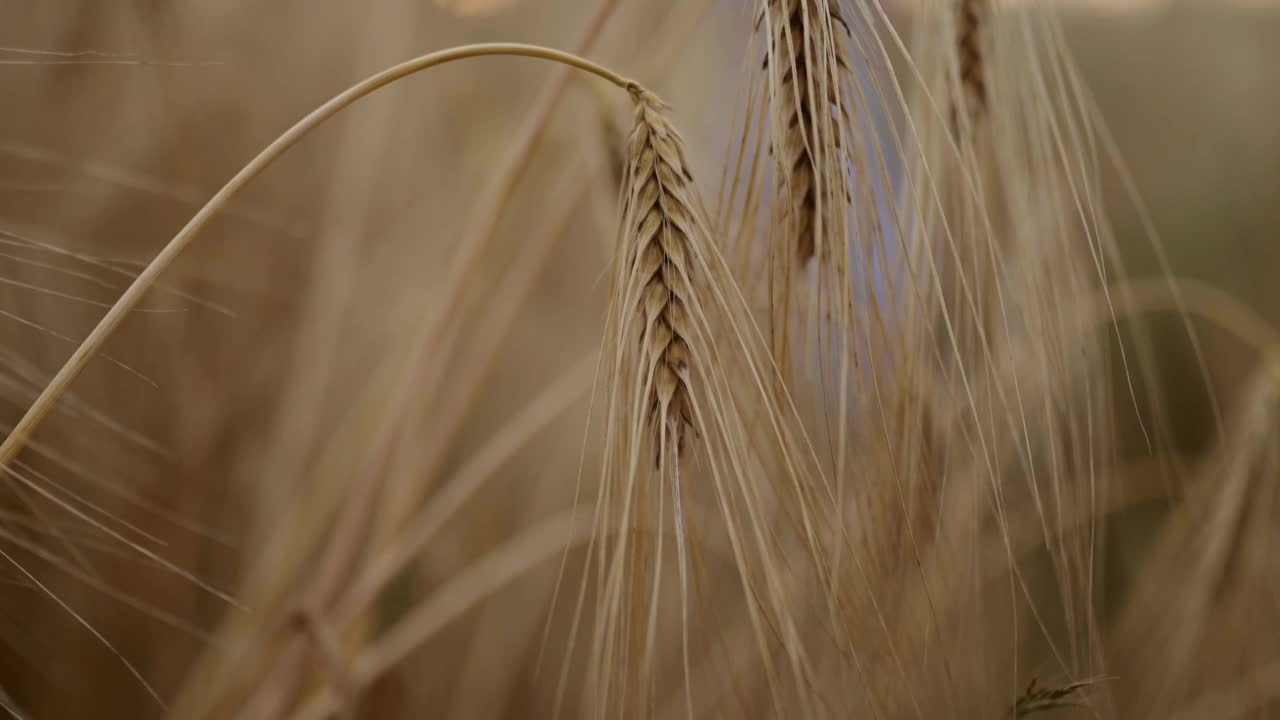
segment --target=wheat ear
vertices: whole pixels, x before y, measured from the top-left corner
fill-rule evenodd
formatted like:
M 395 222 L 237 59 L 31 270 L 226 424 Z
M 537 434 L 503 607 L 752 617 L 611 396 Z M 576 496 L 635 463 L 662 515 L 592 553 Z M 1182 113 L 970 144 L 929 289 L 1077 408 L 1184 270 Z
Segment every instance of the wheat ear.
M 680 138 L 668 118 L 668 107 L 654 95 L 633 85 L 634 123 L 625 142 L 614 284 L 605 336 L 612 372 L 600 501 L 604 515 L 596 517 L 597 534 L 622 529 L 611 543 L 601 536 L 595 555 L 601 560 L 602 582 L 591 652 L 594 680 L 593 716 L 602 716 L 615 703 L 639 710 L 653 703 L 664 550 L 663 535 L 667 514 L 665 489 L 669 487 L 677 504 L 676 528 L 682 600 L 687 594 L 679 468 L 686 441 L 702 423 L 694 392 L 695 354 L 690 347 L 704 348 L 697 323 L 701 310 L 693 288 L 706 237 Z M 655 474 L 643 469 L 645 450 L 651 449 Z
M 641 318 L 640 364 L 643 386 L 649 389 L 643 424 L 654 429 L 659 463 L 668 447 L 678 455 L 693 424 L 690 385 L 689 317 L 687 311 L 692 294 L 689 237 L 695 231 L 688 170 L 680 136 L 666 117 L 668 109 L 654 94 L 639 90 L 633 92 L 636 105 L 634 126 L 627 141 L 625 176 L 627 186 L 624 209 L 626 253 L 634 282 L 640 283 L 638 310 Z
M 774 72 L 771 114 L 775 131 L 771 148 L 779 166 L 775 189 L 784 206 L 784 216 L 789 232 L 783 236 L 794 240 L 797 257 L 802 265 L 815 255 L 820 233 L 829 234 L 834 226 L 833 214 L 848 197 L 841 154 L 841 131 L 849 122 L 840 91 L 841 74 L 849 69 L 845 45 L 837 39 L 836 27 L 847 33 L 848 27 L 835 0 L 767 0 L 764 18 L 769 36 L 766 63 Z
M 952 128 L 958 134 L 960 126 L 960 104 L 963 103 L 969 123 L 973 123 L 984 114 L 988 103 L 985 60 L 982 47 L 982 0 L 957 0 L 956 11 L 956 46 L 958 69 L 962 99 L 952 106 Z
M 692 717 L 692 637 L 708 630 L 690 602 L 698 562 L 700 526 L 712 519 L 685 514 L 686 501 L 720 509 L 714 532 L 723 531 L 732 549 L 733 564 L 775 705 L 781 712 L 786 682 L 803 687 L 810 672 L 793 608 L 779 537 L 783 535 L 812 548 L 818 527 L 828 522 L 813 499 L 817 488 L 828 489 L 791 406 L 782 407 L 774 396 L 765 341 L 714 240 L 705 209 L 688 169 L 686 153 L 665 104 L 652 94 L 633 86 L 634 124 L 626 141 L 617 253 L 605 339 L 605 366 L 610 367 L 596 541 L 590 551 L 598 569 L 597 601 L 590 653 L 590 676 L 583 698 L 589 716 L 654 717 L 658 694 L 672 678 L 659 671 L 665 657 L 679 653 L 687 713 Z M 798 537 L 784 526 L 780 506 L 792 517 L 804 517 Z M 663 586 L 673 580 L 679 605 L 664 603 Z M 575 615 L 581 612 L 587 584 L 584 578 Z M 665 636 L 658 628 L 680 628 Z

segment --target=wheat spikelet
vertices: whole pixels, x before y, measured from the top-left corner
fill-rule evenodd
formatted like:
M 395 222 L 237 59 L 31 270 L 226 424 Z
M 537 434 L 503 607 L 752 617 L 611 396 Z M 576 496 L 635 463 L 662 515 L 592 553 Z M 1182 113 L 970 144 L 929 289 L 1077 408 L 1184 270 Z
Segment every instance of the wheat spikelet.
M 644 386 L 651 389 L 643 423 L 658 432 L 657 453 L 671 447 L 679 454 L 693 421 L 691 413 L 689 329 L 688 306 L 692 295 L 689 241 L 694 228 L 694 210 L 688 186 L 690 179 L 680 137 L 665 115 L 667 107 L 653 94 L 642 91 L 636 93 L 635 123 L 627 142 L 624 176 L 627 184 L 624 213 L 628 221 L 625 250 L 635 278 L 642 286 L 638 308 L 642 322 L 640 354 Z
M 956 11 L 956 48 L 959 77 L 963 98 L 952 107 L 952 128 L 958 134 L 960 126 L 960 104 L 963 103 L 970 124 L 975 121 L 985 112 L 988 103 L 985 59 L 982 46 L 982 0 L 957 0 Z
M 849 70 L 845 47 L 836 37 L 836 28 L 848 31 L 837 4 L 828 0 L 768 0 L 762 20 L 769 33 L 766 62 L 776 75 L 771 113 L 775 132 L 772 149 L 778 164 L 777 192 L 783 203 L 788 237 L 794 238 L 797 257 L 802 264 L 814 256 L 821 233 L 831 234 L 834 212 L 848 196 L 843 170 L 841 129 L 849 120 L 840 93 L 841 74 Z

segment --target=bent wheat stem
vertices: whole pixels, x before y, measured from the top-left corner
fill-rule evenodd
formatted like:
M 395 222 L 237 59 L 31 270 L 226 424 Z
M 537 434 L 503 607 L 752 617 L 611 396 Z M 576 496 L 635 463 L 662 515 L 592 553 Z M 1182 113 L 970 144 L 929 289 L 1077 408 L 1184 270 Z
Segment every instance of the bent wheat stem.
M 574 54 L 546 47 L 514 43 L 488 43 L 451 48 L 415 58 L 382 71 L 349 88 L 311 112 L 260 152 L 211 198 L 155 257 L 113 305 L 44 389 L 0 446 L 0 466 L 7 466 L 25 444 L 41 421 L 128 314 L 133 311 L 147 291 L 217 213 L 283 154 L 317 127 L 356 101 L 404 77 L 450 62 L 484 56 L 522 56 L 562 63 L 598 76 L 622 88 L 634 91 L 638 84 L 606 68 Z

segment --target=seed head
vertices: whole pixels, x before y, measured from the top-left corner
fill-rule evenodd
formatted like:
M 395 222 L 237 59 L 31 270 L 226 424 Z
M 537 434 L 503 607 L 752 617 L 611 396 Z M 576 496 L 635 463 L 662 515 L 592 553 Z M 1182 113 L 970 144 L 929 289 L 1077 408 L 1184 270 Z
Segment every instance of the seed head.
M 665 105 L 653 94 L 639 90 L 633 92 L 636 104 L 635 121 L 626 147 L 624 250 L 630 260 L 630 279 L 641 288 L 635 309 L 641 317 L 640 364 L 643 387 L 650 388 L 643 422 L 654 429 L 659 462 L 668 447 L 682 453 L 685 439 L 694 425 L 690 378 L 693 359 L 689 343 L 691 328 L 688 310 L 693 299 L 694 265 L 691 261 L 691 236 L 700 231 L 681 138 L 667 118 Z

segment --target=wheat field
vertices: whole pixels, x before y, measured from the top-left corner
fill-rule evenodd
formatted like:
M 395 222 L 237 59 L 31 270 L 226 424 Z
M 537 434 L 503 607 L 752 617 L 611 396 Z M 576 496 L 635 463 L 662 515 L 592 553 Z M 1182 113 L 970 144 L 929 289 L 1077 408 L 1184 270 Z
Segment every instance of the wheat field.
M 122 3 L 0 0 L 0 464 L 7 482 L 0 496 L 0 707 L 13 718 L 881 718 L 1271 718 L 1280 714 L 1280 297 L 1275 292 L 1280 95 L 1267 70 L 1280 60 L 1280 14 L 1263 6 L 1062 7 L 1045 0 L 426 0 Z

